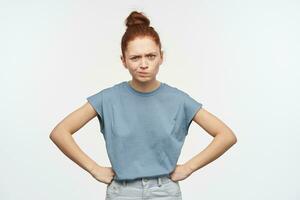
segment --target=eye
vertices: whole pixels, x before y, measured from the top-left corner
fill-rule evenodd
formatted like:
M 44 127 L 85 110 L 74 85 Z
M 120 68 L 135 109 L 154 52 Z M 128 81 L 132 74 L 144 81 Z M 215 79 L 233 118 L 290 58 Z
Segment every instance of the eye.
M 132 60 L 137 60 L 138 57 L 131 57 L 133 58 L 129 58 Z
M 147 57 L 150 57 L 152 59 L 156 57 L 155 55 L 150 55 Z

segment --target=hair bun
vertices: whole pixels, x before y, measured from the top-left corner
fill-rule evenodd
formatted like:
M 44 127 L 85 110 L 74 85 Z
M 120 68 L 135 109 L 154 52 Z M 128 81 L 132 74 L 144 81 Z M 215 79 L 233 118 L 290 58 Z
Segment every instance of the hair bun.
M 150 20 L 141 12 L 134 11 L 132 12 L 131 12 L 129 16 L 128 16 L 126 20 L 126 25 L 128 29 L 131 26 L 140 25 L 144 25 L 149 26 L 150 24 Z

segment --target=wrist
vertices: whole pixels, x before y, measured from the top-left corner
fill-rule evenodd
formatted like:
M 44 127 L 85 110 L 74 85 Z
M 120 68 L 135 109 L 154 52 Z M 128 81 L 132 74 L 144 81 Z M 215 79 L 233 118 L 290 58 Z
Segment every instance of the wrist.
M 93 163 L 88 166 L 86 167 L 88 168 L 86 168 L 89 173 L 92 174 L 95 169 L 99 167 L 100 167 L 97 163 Z
M 186 163 L 185 165 L 186 169 L 190 175 L 191 174 L 196 170 L 190 165 L 191 164 Z

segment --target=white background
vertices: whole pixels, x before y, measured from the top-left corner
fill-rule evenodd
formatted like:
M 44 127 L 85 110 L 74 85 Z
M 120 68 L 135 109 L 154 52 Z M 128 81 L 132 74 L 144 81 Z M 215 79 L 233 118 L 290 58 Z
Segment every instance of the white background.
M 87 97 L 102 89 L 122 81 L 132 79 L 129 73 L 123 66 L 120 59 L 121 51 L 120 42 L 126 28 L 124 21 L 131 11 L 135 10 L 144 12 L 160 36 L 165 57 L 157 79 L 185 91 L 229 126 L 237 136 L 238 142 L 218 159 L 195 172 L 187 179 L 180 182 L 184 200 L 255 200 L 295 200 L 300 199 L 299 179 L 300 175 L 299 149 L 300 137 L 299 125 L 300 113 L 299 99 L 300 7 L 299 1 L 273 1 L 269 0 L 241 1 L 234 0 L 222 1 L 173 1 L 80 1 L 76 0 L 54 1 L 39 1 L 0 1 L 0 86 L 1 92 L 0 189 L 0 200 L 39 199 L 47 200 L 62 199 L 80 200 L 84 199 L 95 200 L 104 199 L 106 185 L 98 181 L 65 156 L 49 139 L 49 135 L 54 126 L 68 114 L 85 103 Z M 105 147 L 104 139 L 99 131 L 99 121 L 95 118 L 74 135 L 75 140 L 86 153 L 100 165 L 110 166 Z M 178 164 L 188 160 L 205 148 L 214 139 L 195 123 L 191 124 Z

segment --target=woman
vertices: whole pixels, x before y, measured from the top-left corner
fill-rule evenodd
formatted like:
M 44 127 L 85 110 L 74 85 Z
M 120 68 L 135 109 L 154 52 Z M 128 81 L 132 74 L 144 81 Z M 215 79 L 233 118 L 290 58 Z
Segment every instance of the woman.
M 156 76 L 163 61 L 163 54 L 159 37 L 154 28 L 149 26 L 150 20 L 142 13 L 133 11 L 126 20 L 127 29 L 122 38 L 121 46 L 122 52 L 121 59 L 124 66 L 132 76 L 132 80 L 120 82 L 108 88 L 103 89 L 87 98 L 87 102 L 81 107 L 70 114 L 58 124 L 50 134 L 51 140 L 61 149 L 63 153 L 88 172 L 99 181 L 107 184 L 106 199 L 182 199 L 182 195 L 179 182 L 185 179 L 197 170 L 216 159 L 232 146 L 237 140 L 231 129 L 215 116 L 204 109 L 201 104 L 186 93 L 176 88 L 157 80 Z M 100 129 L 104 137 L 107 151 L 112 167 L 106 167 L 98 165 L 81 150 L 72 138 L 72 134 L 82 127 L 96 115 L 100 124 Z M 177 164 L 181 149 L 192 121 L 194 121 L 215 138 L 210 145 L 203 151 L 184 164 Z

